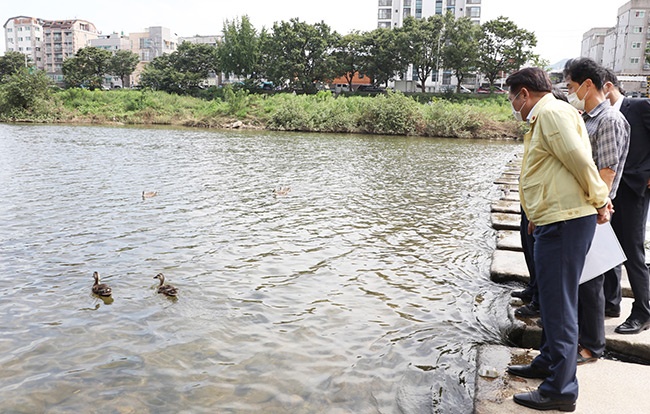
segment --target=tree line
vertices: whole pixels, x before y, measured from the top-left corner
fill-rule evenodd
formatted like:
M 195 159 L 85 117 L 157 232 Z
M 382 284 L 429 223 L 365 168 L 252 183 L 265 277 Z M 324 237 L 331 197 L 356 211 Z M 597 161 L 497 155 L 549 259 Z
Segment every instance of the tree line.
M 215 47 L 205 44 L 181 43 L 175 52 L 157 57 L 146 66 L 140 77 L 140 86 L 180 94 L 193 94 L 210 74 L 221 73 L 241 80 L 246 86 L 253 87 L 263 81 L 271 82 L 278 87 L 310 93 L 315 92 L 319 84 L 344 76 L 351 88 L 352 78 L 355 73 L 368 77 L 375 86 L 386 85 L 392 80 L 404 78 L 410 64 L 417 77 L 423 93 L 426 89 L 426 83 L 433 72 L 443 68 L 450 70 L 457 80 L 458 90 L 468 74 L 480 72 L 492 85 L 501 75 L 518 69 L 527 62 L 540 59 L 531 52 L 537 41 L 533 33 L 519 27 L 504 16 L 476 26 L 469 18 L 456 18 L 450 13 L 421 19 L 406 18 L 402 27 L 393 29 L 380 28 L 366 32 L 355 31 L 345 35 L 340 35 L 323 22 L 312 24 L 303 22 L 296 18 L 276 23 L 269 29 L 256 30 L 247 15 L 224 23 L 222 41 Z M 66 87 L 100 88 L 107 74 L 120 77 L 124 82 L 133 73 L 139 60 L 135 53 L 121 50 L 114 52 L 88 46 L 64 61 L 62 70 Z M 25 56 L 17 52 L 7 52 L 0 60 L 0 76 L 17 73 L 25 67 Z

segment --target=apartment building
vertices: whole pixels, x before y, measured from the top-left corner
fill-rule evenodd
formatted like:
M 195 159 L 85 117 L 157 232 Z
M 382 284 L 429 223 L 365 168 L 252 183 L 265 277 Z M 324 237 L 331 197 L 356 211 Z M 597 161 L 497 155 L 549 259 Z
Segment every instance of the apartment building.
M 37 18 L 25 16 L 17 16 L 8 19 L 3 26 L 5 33 L 5 50 L 23 53 L 26 57 L 26 63 L 30 62 L 40 69 L 44 69 L 44 63 L 42 51 L 43 27 L 43 21 Z
M 589 57 L 614 71 L 618 76 L 626 90 L 633 93 L 646 92 L 648 85 L 647 78 L 650 74 L 650 64 L 646 59 L 650 54 L 650 0 L 631 0 L 619 7 L 617 14 L 616 26 L 608 28 L 594 28 L 584 33 L 581 48 L 581 56 Z
M 140 62 L 136 68 L 132 76 L 132 81 L 135 85 L 139 84 L 140 75 L 147 63 L 151 62 L 155 58 L 175 51 L 177 47 L 176 35 L 171 33 L 169 28 L 158 26 L 147 27 L 144 32 L 135 32 L 129 33 L 130 50 L 135 53 L 140 57 Z
M 480 24 L 481 10 L 481 0 L 378 0 L 378 28 L 395 28 L 402 27 L 404 21 L 407 17 L 411 16 L 417 19 L 426 18 L 435 15 L 441 15 L 451 11 L 456 18 L 467 17 L 476 24 Z M 439 68 L 436 72 L 435 69 L 426 83 L 428 90 L 434 92 L 452 89 L 454 85 L 455 79 L 450 71 Z M 410 65 L 403 79 L 395 82 L 395 88 L 406 92 L 418 90 L 418 77 L 414 68 Z M 468 77 L 467 81 L 475 83 L 475 79 Z
M 481 11 L 481 0 L 378 0 L 378 28 L 390 28 L 401 27 L 405 19 L 410 16 L 417 18 L 426 18 L 433 15 L 445 13 L 450 10 L 457 18 L 464 17 L 468 17 L 475 23 L 480 23 Z
M 46 72 L 55 82 L 59 83 L 63 81 L 63 76 L 62 69 L 64 60 L 69 57 L 74 56 L 79 49 L 89 46 L 91 40 L 97 38 L 99 35 L 95 25 L 85 20 L 74 19 L 70 20 L 43 20 L 43 40 L 44 68 Z

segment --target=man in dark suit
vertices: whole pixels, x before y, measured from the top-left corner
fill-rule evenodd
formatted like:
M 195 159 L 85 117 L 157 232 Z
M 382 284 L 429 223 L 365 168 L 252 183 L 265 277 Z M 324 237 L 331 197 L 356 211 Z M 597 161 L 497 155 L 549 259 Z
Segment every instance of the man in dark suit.
M 645 250 L 644 246 L 646 222 L 650 197 L 650 99 L 633 99 L 624 97 L 621 93 L 617 78 L 611 70 L 607 70 L 603 89 L 612 106 L 621 111 L 630 124 L 631 130 L 629 151 L 614 206 L 615 212 L 612 217 L 611 223 L 627 258 L 625 266 L 634 296 L 632 312 L 625 322 L 617 327 L 614 331 L 620 334 L 636 334 L 650 328 L 650 278 L 645 259 Z M 621 266 L 606 272 L 604 286 L 606 316 L 616 317 L 620 316 L 621 289 L 620 284 Z

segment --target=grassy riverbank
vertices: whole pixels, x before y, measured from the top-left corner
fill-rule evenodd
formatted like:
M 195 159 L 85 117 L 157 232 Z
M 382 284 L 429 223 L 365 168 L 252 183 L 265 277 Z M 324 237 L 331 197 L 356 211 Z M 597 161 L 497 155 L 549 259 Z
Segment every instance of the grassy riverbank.
M 277 130 L 382 134 L 497 139 L 502 138 L 516 138 L 521 136 L 520 126 L 511 119 L 510 106 L 504 96 L 496 96 L 485 99 L 448 96 L 444 97 L 419 97 L 422 103 L 400 93 L 372 96 L 334 96 L 327 91 L 313 95 L 277 94 L 273 95 L 251 94 L 243 90 L 236 91 L 229 89 L 220 90 L 210 99 L 172 95 L 164 92 L 141 90 L 92 91 L 80 89 L 70 89 L 54 92 L 48 101 L 44 102 L 34 110 L 0 116 L 1 121 L 113 124 L 174 125 L 215 128 L 228 128 L 238 121 L 242 123 L 241 127 Z

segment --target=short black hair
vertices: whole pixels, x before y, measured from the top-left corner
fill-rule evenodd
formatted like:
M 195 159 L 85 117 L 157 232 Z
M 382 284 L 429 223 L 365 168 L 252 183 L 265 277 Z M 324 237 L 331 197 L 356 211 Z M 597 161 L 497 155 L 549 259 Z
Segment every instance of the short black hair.
M 582 57 L 580 58 L 572 59 L 566 62 L 563 72 L 565 79 L 568 78 L 577 83 L 581 84 L 588 79 L 592 79 L 591 80 L 598 90 L 601 90 L 604 83 L 605 73 L 605 69 L 600 65 L 591 59 L 589 58 Z
M 603 79 L 603 84 L 607 82 L 611 82 L 615 88 L 617 88 L 621 94 L 625 95 L 625 91 L 624 90 L 621 86 L 616 75 L 613 71 L 612 69 L 606 68 L 604 69 L 605 73 L 604 80 Z
M 506 80 L 506 84 L 510 89 L 511 93 L 517 93 L 524 87 L 530 91 L 539 92 L 552 92 L 552 84 L 547 72 L 546 72 L 540 68 L 534 67 L 528 67 L 512 73 Z
M 559 87 L 555 86 L 552 89 L 552 93 L 555 98 L 563 101 L 568 102 L 568 99 L 566 95 Z

